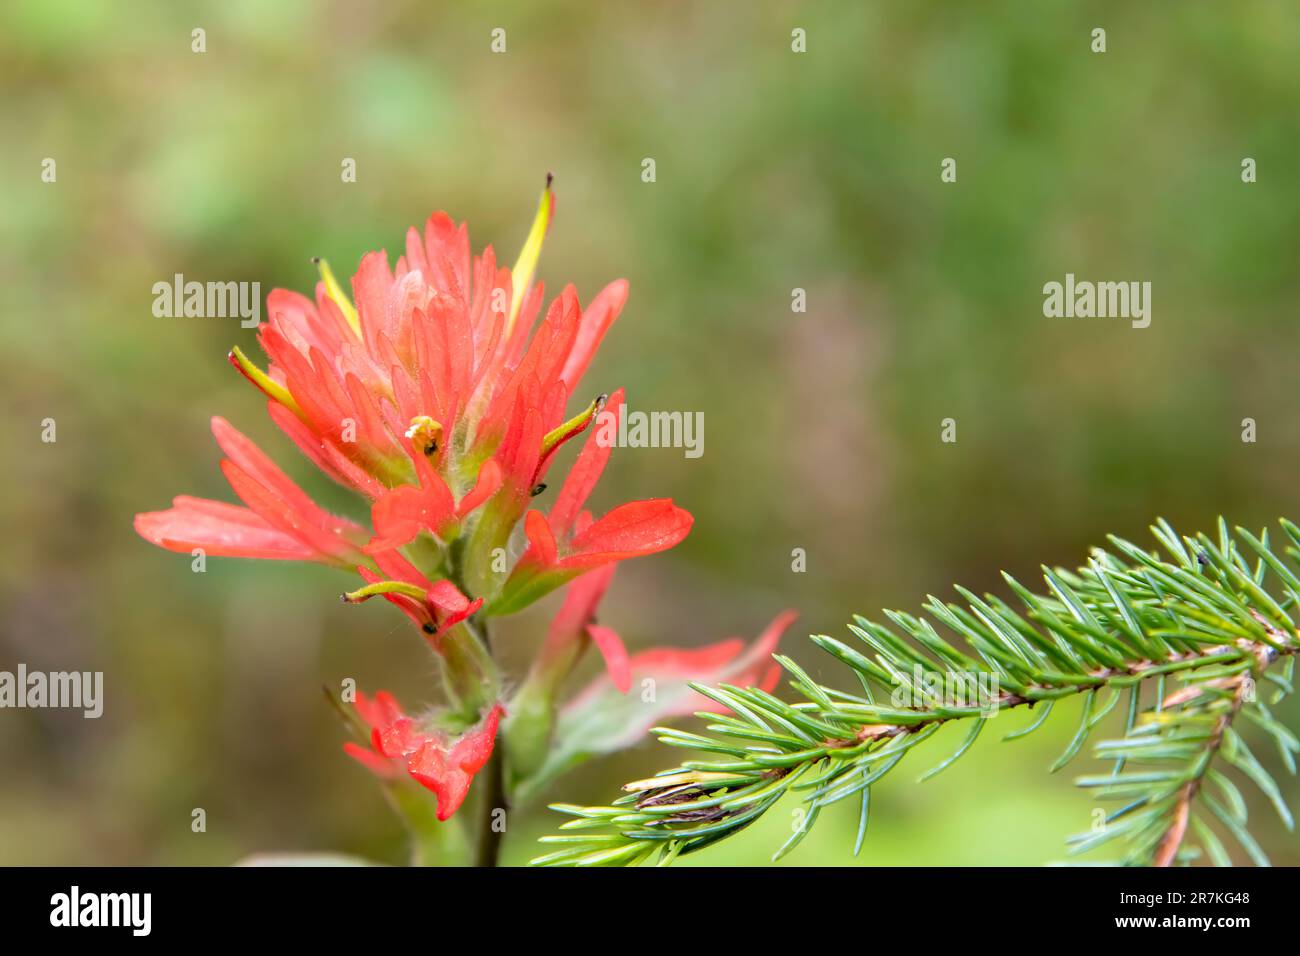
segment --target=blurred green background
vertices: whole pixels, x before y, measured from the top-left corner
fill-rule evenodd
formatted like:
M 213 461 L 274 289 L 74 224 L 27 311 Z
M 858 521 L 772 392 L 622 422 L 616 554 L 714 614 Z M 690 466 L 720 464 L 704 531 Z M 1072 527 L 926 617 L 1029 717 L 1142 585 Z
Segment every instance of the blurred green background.
M 1032 579 L 1040 563 L 1075 565 L 1110 531 L 1141 539 L 1157 514 L 1190 532 L 1222 514 L 1251 527 L 1299 512 L 1300 256 L 1300 13 L 1293 3 L 607 3 L 18 2 L 0 7 L 0 278 L 4 287 L 0 499 L 0 668 L 104 670 L 107 702 L 102 720 L 38 709 L 0 713 L 0 863 L 225 864 L 262 850 L 337 850 L 400 863 L 403 836 L 370 777 L 340 752 L 341 731 L 319 690 L 346 677 L 426 703 L 432 666 L 406 621 L 388 607 L 339 605 L 343 576 L 321 568 L 212 559 L 205 574 L 136 538 L 130 518 L 183 492 L 230 500 L 206 422 L 218 412 L 255 438 L 328 506 L 357 515 L 359 506 L 309 468 L 265 417 L 263 404 L 224 361 L 231 343 L 261 356 L 236 319 L 153 318 L 151 285 L 172 275 L 310 290 L 316 254 L 348 272 L 368 248 L 399 249 L 405 228 L 443 207 L 509 262 L 522 241 L 545 171 L 556 172 L 559 207 L 540 269 L 550 292 L 573 280 L 585 301 L 613 276 L 631 280 L 631 300 L 592 370 L 591 383 L 626 386 L 633 407 L 705 412 L 705 456 L 632 449 L 615 455 L 595 503 L 671 494 L 698 519 L 683 547 L 623 568 L 601 614 L 635 649 L 753 634 L 785 605 L 803 612 L 784 646 L 821 680 L 851 679 L 805 641 L 809 631 L 843 636 L 850 613 L 917 605 L 955 582 L 1000 590 L 999 569 Z M 1086 760 L 1053 777 L 1045 770 L 1072 734 L 1077 710 L 1062 706 L 1039 736 L 1003 745 L 994 732 L 934 782 L 913 782 L 963 737 L 951 727 L 877 788 L 862 864 L 1038 864 L 1064 858 L 1063 837 L 1088 827 L 1092 802 L 1069 783 Z M 1041 286 L 1065 276 L 1153 282 L 1153 324 L 1043 318 Z M 651 743 L 563 778 L 548 798 L 604 803 L 621 781 L 671 765 L 674 753 Z M 756 865 L 781 843 L 793 820 L 786 807 L 697 862 Z M 843 806 L 785 863 L 848 863 L 855 808 Z M 559 818 L 535 806 L 512 817 L 506 859 L 522 863 Z M 1300 863 L 1300 845 L 1257 798 L 1254 831 L 1277 863 Z M 525 663 L 554 603 L 504 628 L 513 665 Z M 942 158 L 958 159 L 958 183 L 939 183 Z M 1094 26 L 1108 29 L 1108 53 L 1089 52 Z M 957 444 L 939 442 L 944 417 L 958 420 Z M 1258 184 L 1240 182 L 1245 156 L 1258 161 Z M 507 53 L 489 51 L 492 28 L 506 28 Z M 1257 420 L 1258 443 L 1240 441 L 1242 418 Z M 793 288 L 807 289 L 808 313 L 791 313 Z M 807 549 L 808 572 L 791 573 L 793 547 Z M 808 53 L 791 53 L 792 28 L 806 29 Z M 342 158 L 356 159 L 358 182 L 340 182 Z M 207 810 L 207 833 L 190 832 L 193 807 Z M 39 441 L 44 418 L 57 420 L 57 443 Z M 57 183 L 40 181 L 43 158 L 57 160 Z M 206 29 L 207 53 L 191 53 L 193 28 Z M 643 158 L 656 159 L 657 182 L 641 182 Z

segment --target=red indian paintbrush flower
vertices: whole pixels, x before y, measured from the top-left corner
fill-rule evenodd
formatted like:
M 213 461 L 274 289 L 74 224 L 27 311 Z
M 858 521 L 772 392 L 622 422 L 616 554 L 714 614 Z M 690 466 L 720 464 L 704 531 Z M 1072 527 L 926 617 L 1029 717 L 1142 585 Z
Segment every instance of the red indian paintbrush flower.
M 437 819 L 445 821 L 457 810 L 466 797 L 473 777 L 491 757 L 503 708 L 499 705 L 494 706 L 480 723 L 453 741 L 446 734 L 436 730 L 422 730 L 416 720 L 404 714 L 394 697 L 381 690 L 372 701 L 359 691 L 354 705 L 357 713 L 371 729 L 371 750 L 366 749 L 352 742 L 344 744 L 345 751 L 379 776 L 391 779 L 405 773 L 436 794 L 438 803 Z
M 187 497 L 177 498 L 171 510 L 138 515 L 135 527 L 146 540 L 175 551 L 202 549 L 213 555 L 320 561 L 360 570 L 368 583 L 357 600 L 382 592 L 427 630 L 449 626 L 436 607 L 465 604 L 495 599 L 502 579 L 490 566 L 535 494 L 558 448 L 588 427 L 605 402 L 601 395 L 567 421 L 564 410 L 628 293 L 623 279 L 608 285 L 583 311 L 571 285 L 563 290 L 537 325 L 544 289 L 531 281 L 555 204 L 549 184 L 516 267 L 499 269 L 491 246 L 472 260 L 467 229 L 440 212 L 429 219 L 422 234 L 412 228 L 394 269 L 383 252 L 367 253 L 352 281 L 354 306 L 323 261 L 315 302 L 286 290 L 273 290 L 258 338 L 271 360 L 269 372 L 261 371 L 236 348 L 230 361 L 268 397 L 271 418 L 322 472 L 371 498 L 372 533 L 320 509 L 252 443 L 218 418 L 213 431 L 228 459 L 222 469 L 245 508 Z M 673 546 L 689 531 L 690 515 L 666 500 L 612 513 L 572 541 L 573 552 L 552 575 L 489 612 L 515 610 L 586 569 Z M 450 551 L 459 538 L 463 565 L 452 584 Z M 427 615 L 413 604 L 432 605 Z
M 479 627 L 480 618 L 517 612 L 562 585 L 569 590 L 527 678 L 511 699 L 510 772 L 512 784 L 538 784 L 575 757 L 553 747 L 557 717 L 621 740 L 620 728 L 681 711 L 686 680 L 724 677 L 738 683 L 768 682 L 767 659 L 788 619 L 783 617 L 747 652 L 736 642 L 696 651 L 628 653 L 617 633 L 594 618 L 618 562 L 672 548 L 689 533 L 693 517 L 667 498 L 624 503 L 596 519 L 585 507 L 609 459 L 623 392 L 582 397 L 577 415 L 567 413 L 597 349 L 627 299 L 627 282 L 611 282 L 583 309 L 572 286 L 566 286 L 541 317 L 544 288 L 532 278 L 555 207 L 549 179 L 523 250 L 513 269 L 499 267 L 491 246 L 472 257 L 467 229 L 440 212 L 407 234 L 403 253 L 392 267 L 385 252 L 366 253 L 351 281 L 351 299 L 323 260 L 314 300 L 283 290 L 272 291 L 257 338 L 271 362 L 265 372 L 235 348 L 230 362 L 267 397 L 271 419 L 322 472 L 364 497 L 370 526 L 326 512 L 247 438 L 220 417 L 211 421 L 226 478 L 241 505 L 180 496 L 169 510 L 136 515 L 135 527 L 142 537 L 168 550 L 225 556 L 322 562 L 359 574 L 364 584 L 343 596 L 351 604 L 381 596 L 407 615 L 436 652 L 447 693 L 447 705 L 420 722 L 404 714 L 390 694 L 357 695 L 355 710 L 370 728 L 370 750 L 350 743 L 346 752 L 383 777 L 411 776 L 437 795 L 439 820 L 450 818 L 493 753 L 503 715 L 501 674 Z M 560 714 L 557 693 L 590 644 L 602 653 L 608 672 Z M 549 509 L 533 509 L 559 448 L 586 430 L 589 435 Z M 620 712 L 633 681 L 666 680 L 661 706 Z M 511 569 L 503 566 L 513 531 L 522 520 L 527 545 Z M 609 748 L 576 734 L 568 745 L 585 754 Z

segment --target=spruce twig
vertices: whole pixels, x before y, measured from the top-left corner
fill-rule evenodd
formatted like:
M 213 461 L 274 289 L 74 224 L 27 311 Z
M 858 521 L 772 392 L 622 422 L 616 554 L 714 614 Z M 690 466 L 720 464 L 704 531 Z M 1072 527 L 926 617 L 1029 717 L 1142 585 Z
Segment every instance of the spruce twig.
M 1217 536 L 1179 537 L 1163 519 L 1151 529 L 1166 554 L 1164 558 L 1115 537 L 1077 572 L 1043 567 L 1045 591 L 1037 594 L 1004 574 L 1019 604 L 958 588 L 962 603 L 927 599 L 928 618 L 887 610 L 888 626 L 858 616 L 849 626 L 856 643 L 816 634 L 811 641 L 852 670 L 862 693 L 850 693 L 816 683 L 792 660 L 778 656 L 797 698 L 789 703 L 756 688 L 691 686 L 729 712 L 699 714 L 709 722 L 704 733 L 656 727 L 660 741 L 701 755 L 659 775 L 624 787 L 626 794 L 608 806 L 554 805 L 570 818 L 559 835 L 542 839 L 557 848 L 532 862 L 549 865 L 624 865 L 696 852 L 747 827 L 788 793 L 803 797 L 805 822 L 775 854 L 784 856 L 806 836 L 823 808 L 853 796 L 862 801 L 855 853 L 865 834 L 870 788 L 946 722 L 969 720 L 971 729 L 956 752 L 921 777 L 933 777 L 967 752 L 988 720 L 1017 708 L 1049 710 L 1058 699 L 1083 698 L 1081 721 L 1053 771 L 1072 761 L 1123 697 L 1128 696 L 1123 735 L 1095 745 L 1096 756 L 1114 762 L 1109 773 L 1078 778 L 1100 798 L 1123 802 L 1098 831 L 1071 838 L 1072 852 L 1083 852 L 1119 839 L 1125 863 L 1169 865 L 1208 856 L 1216 863 L 1232 862 L 1209 819 L 1213 818 L 1258 864 L 1268 861 L 1246 828 L 1244 799 L 1221 766 L 1233 767 L 1265 793 L 1289 827 L 1292 819 L 1274 781 L 1234 727 L 1243 718 L 1274 741 L 1287 769 L 1293 773 L 1300 740 L 1271 716 L 1258 688 L 1267 683 L 1278 697 L 1288 693 L 1300 636 L 1291 615 L 1300 600 L 1300 529 L 1287 520 L 1280 523 L 1290 544 L 1284 557 L 1271 549 L 1266 532 L 1258 537 L 1220 522 Z M 1008 734 L 1006 740 L 1027 736 L 1043 725 L 1044 712 L 1030 727 Z M 1142 709 L 1143 686 L 1155 685 L 1155 697 Z

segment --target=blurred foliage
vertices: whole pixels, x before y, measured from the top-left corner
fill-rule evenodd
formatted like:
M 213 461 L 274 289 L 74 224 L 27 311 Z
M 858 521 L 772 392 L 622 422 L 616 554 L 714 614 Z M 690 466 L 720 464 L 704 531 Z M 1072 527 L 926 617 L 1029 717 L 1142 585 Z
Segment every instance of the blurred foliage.
M 545 171 L 556 171 L 560 205 L 540 273 L 554 291 L 571 279 L 585 300 L 613 276 L 629 277 L 633 297 L 592 371 L 595 379 L 626 386 L 632 407 L 705 411 L 705 456 L 636 449 L 615 454 L 596 503 L 671 494 L 698 516 L 692 538 L 670 554 L 624 567 L 602 613 L 634 648 L 755 633 L 780 606 L 804 612 L 786 646 L 821 681 L 842 680 L 799 632 L 842 634 L 851 612 L 910 605 L 953 580 L 996 588 L 999 568 L 1026 577 L 1043 561 L 1073 566 L 1108 531 L 1135 538 L 1156 514 L 1200 528 L 1222 511 L 1251 527 L 1299 510 L 1300 427 L 1292 376 L 1300 343 L 1300 183 L 1292 173 L 1300 113 L 1300 18 L 1287 0 L 1211 4 L 848 2 L 708 4 L 228 2 L 15 0 L 0 7 L 0 276 L 5 294 L 0 497 L 0 667 L 104 670 L 108 706 L 98 722 L 57 710 L 0 713 L 0 862 L 227 863 L 254 851 L 329 849 L 399 862 L 403 835 L 369 777 L 347 759 L 319 687 L 349 677 L 415 702 L 427 697 L 429 666 L 405 621 L 385 607 L 340 607 L 341 578 L 328 570 L 213 560 L 205 574 L 135 538 L 129 519 L 184 492 L 228 499 L 206 423 L 217 412 L 257 439 L 331 508 L 357 510 L 297 457 L 223 358 L 230 344 L 257 349 L 235 319 L 154 319 L 151 286 L 174 276 L 310 289 L 315 254 L 344 269 L 440 207 L 471 223 L 471 237 L 513 258 Z M 1088 821 L 1088 796 L 1041 772 L 1069 738 L 1076 717 L 1064 708 L 1035 739 L 1001 746 L 989 736 L 958 766 L 921 788 L 900 777 L 878 788 L 863 864 L 1040 863 L 1063 856 L 1062 836 Z M 1040 288 L 1064 276 L 1153 282 L 1153 325 L 1138 332 L 1119 320 L 1045 320 Z M 550 796 L 590 804 L 662 760 L 648 745 L 566 777 Z M 847 863 L 855 819 L 828 816 L 788 864 Z M 700 863 L 760 863 L 775 844 L 776 814 Z M 514 815 L 507 858 L 526 860 L 549 821 L 535 810 Z M 1300 849 L 1260 805 L 1257 835 L 1278 863 L 1300 863 Z M 516 663 L 528 659 L 546 612 L 515 620 L 499 641 Z M 1240 183 L 1241 157 L 1258 160 L 1259 183 Z M 1089 30 L 1107 28 L 1109 52 L 1089 52 Z M 938 182 L 944 156 L 958 158 L 958 183 Z M 939 442 L 940 419 L 957 418 L 959 442 Z M 807 548 L 808 573 L 790 573 L 791 548 Z M 808 290 L 808 313 L 790 313 L 792 288 Z M 490 53 L 489 32 L 507 29 L 508 53 Z M 808 53 L 790 53 L 793 27 L 808 30 Z M 207 833 L 190 833 L 191 808 L 207 809 Z M 58 443 L 40 443 L 40 420 L 57 420 Z M 1240 442 L 1242 418 L 1257 419 L 1259 442 Z M 357 160 L 358 183 L 339 182 L 343 157 Z M 57 159 L 58 183 L 40 182 L 42 158 Z M 936 760 L 955 745 L 946 732 L 928 744 Z M 640 181 L 642 158 L 657 159 L 657 183 Z M 193 28 L 207 30 L 207 53 L 190 52 Z

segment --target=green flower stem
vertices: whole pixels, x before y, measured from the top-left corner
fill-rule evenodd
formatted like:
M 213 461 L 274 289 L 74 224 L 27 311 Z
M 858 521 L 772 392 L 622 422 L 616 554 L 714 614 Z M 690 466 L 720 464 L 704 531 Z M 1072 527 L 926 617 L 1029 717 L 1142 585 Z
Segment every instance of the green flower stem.
M 510 793 L 517 794 L 522 786 L 542 768 L 550 751 L 557 717 L 557 699 L 562 685 L 573 671 L 592 642 L 585 631 L 575 637 L 569 636 L 554 642 L 548 638 L 531 666 L 527 676 L 512 697 L 510 711 L 503 727 L 512 741 L 507 768 L 507 785 Z
M 455 626 L 442 636 L 439 647 L 445 686 L 450 701 L 462 714 L 467 723 L 476 722 L 482 712 L 491 707 L 499 697 L 500 685 L 498 669 L 488 649 L 467 621 Z
M 455 816 L 444 822 L 436 818 L 437 804 L 423 788 L 411 785 L 408 781 L 401 781 L 388 788 L 390 798 L 406 825 L 411 839 L 411 866 L 464 866 L 470 864 L 471 848 L 461 821 Z
M 507 746 L 506 735 L 503 727 L 497 737 L 491 758 L 479 775 L 482 786 L 482 795 L 479 810 L 478 839 L 474 864 L 479 867 L 497 867 L 504 835 L 505 817 L 498 827 L 497 810 L 508 815 L 508 800 L 505 782 L 505 773 Z M 479 643 L 491 661 L 491 639 L 486 622 L 475 627 L 471 625 L 471 630 L 477 630 L 481 636 Z
M 499 865 L 504 835 L 505 818 L 498 827 L 496 811 L 508 812 L 504 773 L 505 757 L 505 735 L 499 735 L 490 761 L 481 773 L 485 786 L 481 808 L 475 865 L 479 867 L 495 867 Z

